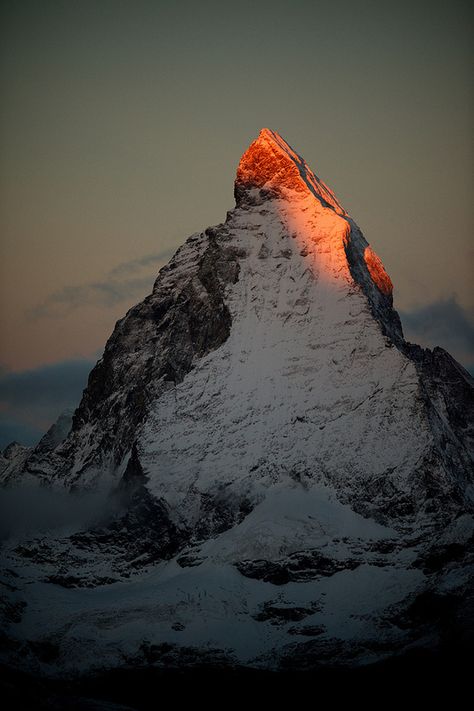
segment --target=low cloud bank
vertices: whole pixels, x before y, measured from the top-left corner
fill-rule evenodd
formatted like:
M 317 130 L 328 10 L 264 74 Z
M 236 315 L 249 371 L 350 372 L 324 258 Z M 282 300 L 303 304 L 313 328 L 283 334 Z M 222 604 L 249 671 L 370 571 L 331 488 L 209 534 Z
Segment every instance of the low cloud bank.
M 104 524 L 120 510 L 120 502 L 104 491 L 88 492 L 82 494 L 53 490 L 33 485 L 25 485 L 10 489 L 0 490 L 0 539 L 34 537 L 48 532 L 59 536 L 72 534 L 73 532 Z
M 400 312 L 406 340 L 431 348 L 441 346 L 460 362 L 467 369 L 474 374 L 474 320 L 471 314 L 459 304 L 455 298 L 451 298 L 437 301 L 413 310 Z
M 4 448 L 10 441 L 15 440 L 27 445 L 35 444 L 62 412 L 67 409 L 74 408 L 78 405 L 87 382 L 88 375 L 94 364 L 93 360 L 77 359 L 60 362 L 21 372 L 10 372 L 3 370 L 0 374 L 0 448 Z

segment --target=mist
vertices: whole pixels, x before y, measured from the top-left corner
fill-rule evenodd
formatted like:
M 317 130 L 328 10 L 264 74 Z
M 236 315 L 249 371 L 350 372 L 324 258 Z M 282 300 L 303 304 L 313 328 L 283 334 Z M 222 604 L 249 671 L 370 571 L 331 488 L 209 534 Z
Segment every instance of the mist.
M 48 533 L 58 536 L 70 535 L 74 532 L 105 524 L 122 509 L 120 500 L 112 495 L 109 490 L 101 490 L 92 492 L 78 493 L 50 489 L 43 486 L 30 484 L 0 491 L 0 540 L 5 541 L 9 539 L 32 537 Z

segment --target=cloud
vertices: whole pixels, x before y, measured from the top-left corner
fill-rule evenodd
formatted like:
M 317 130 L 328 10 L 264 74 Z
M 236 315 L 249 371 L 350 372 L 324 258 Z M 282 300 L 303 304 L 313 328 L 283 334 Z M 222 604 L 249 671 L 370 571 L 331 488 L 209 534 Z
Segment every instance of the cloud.
M 84 528 L 107 524 L 111 517 L 119 512 L 121 503 L 118 498 L 109 496 L 106 490 L 80 492 L 70 492 L 47 489 L 39 485 L 23 484 L 16 487 L 0 490 L 0 541 L 13 537 L 35 537 L 53 529 L 58 536 L 66 536 Z
M 65 409 L 77 406 L 87 382 L 88 375 L 95 361 L 84 359 L 64 361 L 30 370 L 19 372 L 9 372 L 2 369 L 0 373 L 0 448 L 15 439 L 25 444 L 34 444 Z
M 109 276 L 115 277 L 118 276 L 122 276 L 136 272 L 142 269 L 157 265 L 166 262 L 171 256 L 174 250 L 169 249 L 156 253 L 152 253 L 133 260 L 121 263 L 109 272 Z
M 106 307 L 111 307 L 127 299 L 140 296 L 147 290 L 151 288 L 153 281 L 153 277 L 149 276 L 117 282 L 112 280 L 100 282 L 94 282 L 77 286 L 68 286 L 51 294 L 40 304 L 28 310 L 27 315 L 31 319 L 62 316 L 82 306 L 91 304 Z
M 457 301 L 454 297 L 437 301 L 411 311 L 399 312 L 403 324 L 405 336 L 408 340 L 430 348 L 440 346 L 449 352 L 467 368 L 471 369 L 474 365 L 474 322 L 471 316 Z
M 157 265 L 165 263 L 171 254 L 171 249 L 161 252 L 149 254 L 136 259 L 121 263 L 112 269 L 103 280 L 76 285 L 67 286 L 51 294 L 41 303 L 28 310 L 27 315 L 29 319 L 36 319 L 62 316 L 85 305 L 95 305 L 105 307 L 111 307 L 124 301 L 142 297 L 152 286 L 154 280 Z M 151 269 L 155 267 L 154 274 L 141 275 L 137 273 Z

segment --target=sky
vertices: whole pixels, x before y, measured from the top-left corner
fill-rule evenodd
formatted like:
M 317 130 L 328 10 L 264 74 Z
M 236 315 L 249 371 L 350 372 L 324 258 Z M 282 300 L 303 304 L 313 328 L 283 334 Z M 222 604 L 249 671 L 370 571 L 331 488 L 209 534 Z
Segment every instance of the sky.
M 89 370 L 100 354 L 116 320 L 149 292 L 159 269 L 188 235 L 222 221 L 233 206 L 233 181 L 239 158 L 264 125 L 279 132 L 334 191 L 385 264 L 395 286 L 395 306 L 401 313 L 407 338 L 426 346 L 443 345 L 468 368 L 474 367 L 473 229 L 472 18 L 469 2 L 314 0 L 172 0 L 67 0 L 5 0 L 0 3 L 0 87 L 2 102 L 0 129 L 0 448 L 13 438 L 32 444 L 65 407 L 77 404 Z

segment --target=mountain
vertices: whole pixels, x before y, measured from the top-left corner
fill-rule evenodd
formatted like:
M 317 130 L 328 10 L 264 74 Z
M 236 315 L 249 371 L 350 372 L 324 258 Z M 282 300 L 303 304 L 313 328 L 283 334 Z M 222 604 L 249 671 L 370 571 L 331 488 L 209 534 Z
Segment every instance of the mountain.
M 367 665 L 397 656 L 464 650 L 472 630 L 473 390 L 470 375 L 443 349 L 426 350 L 406 342 L 392 299 L 392 283 L 380 260 L 332 192 L 278 134 L 265 128 L 240 159 L 235 184 L 235 205 L 223 223 L 190 236 L 158 275 L 152 293 L 120 319 L 93 371 L 66 439 L 51 437 L 8 468 L 4 483 L 29 490 L 36 485 L 58 497 L 67 496 L 96 511 L 95 521 L 29 536 L 12 531 L 3 546 L 6 594 L 3 610 L 7 642 L 3 658 L 8 665 L 47 676 L 67 675 L 120 667 L 181 668 L 201 664 L 274 670 Z
M 33 466 L 33 460 L 48 458 L 51 452 L 65 440 L 71 430 L 73 413 L 73 410 L 65 409 L 51 426 L 34 449 L 20 444 L 17 442 L 11 442 L 0 454 L 0 481 L 4 486 L 18 481 L 19 474 L 25 464 L 26 460 L 29 460 L 25 469 L 29 468 Z

